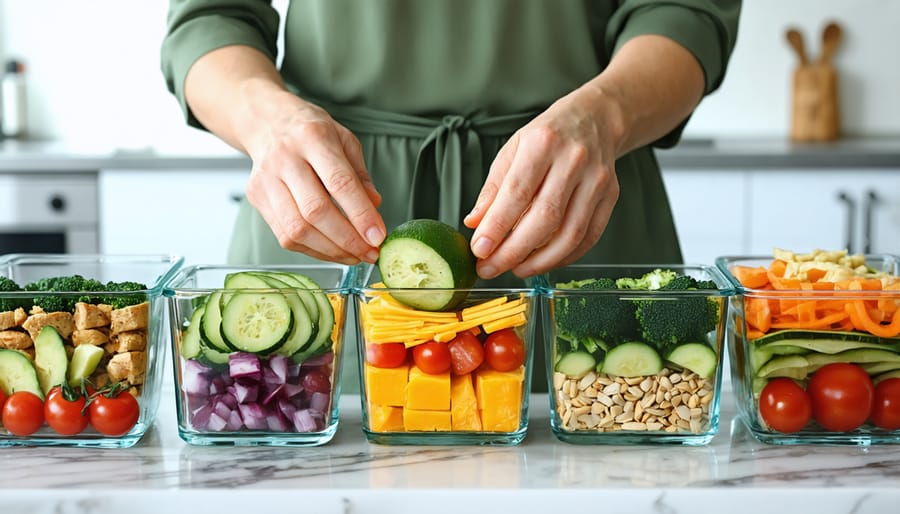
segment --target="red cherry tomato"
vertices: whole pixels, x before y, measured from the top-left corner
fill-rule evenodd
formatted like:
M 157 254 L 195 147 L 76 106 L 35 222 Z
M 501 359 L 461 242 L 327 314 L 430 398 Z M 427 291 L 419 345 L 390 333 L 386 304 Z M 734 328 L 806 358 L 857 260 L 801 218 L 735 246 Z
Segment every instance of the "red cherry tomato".
M 373 366 L 381 368 L 395 368 L 405 363 L 407 356 L 407 349 L 403 343 L 379 343 L 377 344 L 367 344 L 366 349 L 366 361 Z
M 5 392 L 1 389 L 0 390 L 0 410 L 4 406 L 7 399 L 7 396 Z
M 440 374 L 449 370 L 451 366 L 451 356 L 448 344 L 431 341 L 413 347 L 413 359 L 417 367 L 427 374 Z
M 495 370 L 503 372 L 514 370 L 524 364 L 525 360 L 525 348 L 522 341 L 513 329 L 504 329 L 493 333 L 488 336 L 484 344 L 485 358 L 489 366 Z
M 90 425 L 103 435 L 116 437 L 126 434 L 135 424 L 139 418 L 140 410 L 139 404 L 133 395 L 127 391 L 119 391 L 105 394 L 101 393 L 91 398 L 88 409 Z
M 75 435 L 83 431 L 89 425 L 89 419 L 85 410 L 86 399 L 77 392 L 63 390 L 59 385 L 51 389 L 44 404 L 44 417 L 47 423 L 53 430 L 62 435 Z
M 331 383 L 329 375 L 325 372 L 319 369 L 312 369 L 304 373 L 301 380 L 301 384 L 305 390 L 313 392 L 327 393 L 331 393 Z
M 779 432 L 792 433 L 801 430 L 810 421 L 812 414 L 812 404 L 809 395 L 796 383 L 792 380 L 787 378 L 776 378 L 768 382 L 761 392 L 759 403 L 760 416 L 769 427 Z
M 871 415 L 871 420 L 874 425 L 885 430 L 895 430 L 900 429 L 900 378 L 892 378 L 881 381 L 875 388 L 873 408 Z
M 2 410 L 2 423 L 6 430 L 17 436 L 28 436 L 37 431 L 44 424 L 43 402 L 36 394 L 26 391 L 18 391 L 12 393 L 7 399 Z
M 814 372 L 807 386 L 807 392 L 811 398 L 813 419 L 825 429 L 838 432 L 849 431 L 861 426 L 870 416 L 874 400 L 874 387 L 871 379 L 865 371 L 857 365 L 849 363 L 831 363 Z
M 478 338 L 472 333 L 467 331 L 460 333 L 452 340 L 448 344 L 451 360 L 451 372 L 455 375 L 464 375 L 470 373 L 478 368 L 484 360 L 484 349 L 482 344 Z

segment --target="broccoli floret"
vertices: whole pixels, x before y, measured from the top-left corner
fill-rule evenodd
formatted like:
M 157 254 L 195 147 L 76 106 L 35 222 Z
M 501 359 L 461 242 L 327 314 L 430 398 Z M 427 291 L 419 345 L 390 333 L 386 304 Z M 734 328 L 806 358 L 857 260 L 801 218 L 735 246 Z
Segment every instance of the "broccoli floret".
M 109 291 L 131 291 L 147 288 L 141 284 L 134 282 L 111 283 L 105 284 L 95 279 L 89 279 L 77 274 L 65 276 L 44 278 L 26 284 L 25 290 L 59 293 L 71 292 L 76 293 Z M 102 303 L 114 304 L 110 300 L 115 299 L 114 308 L 118 305 L 126 306 L 143 301 L 143 297 L 137 300 L 130 297 L 134 295 L 109 297 L 98 295 L 80 294 L 78 295 L 56 295 L 38 296 L 33 299 L 33 304 L 40 307 L 48 312 L 55 312 L 62 311 L 73 312 L 76 303 L 80 302 L 97 304 Z
M 0 298 L 0 312 L 13 311 L 20 307 L 30 306 L 30 300 L 14 298 Z M 0 276 L 0 293 L 5 292 L 15 292 L 22 291 L 22 288 L 13 280 L 3 276 Z
M 620 300 L 616 295 L 600 294 L 574 294 L 558 297 L 555 302 L 555 320 L 558 333 L 575 347 L 580 344 L 588 351 L 592 353 L 597 349 L 607 347 L 632 338 L 637 334 L 637 323 L 635 317 L 635 308 L 632 302 Z M 607 278 L 597 278 L 556 285 L 561 289 L 573 289 L 587 291 L 608 291 L 617 289 L 615 280 Z
M 678 276 L 677 273 L 671 270 L 656 269 L 643 275 L 641 278 L 621 278 L 616 281 L 616 286 L 620 289 L 647 290 L 656 290 L 661 288 L 673 280 Z
M 146 294 L 132 294 L 130 295 L 109 295 L 103 298 L 103 303 L 111 305 L 115 309 L 123 308 L 132 305 L 138 304 L 146 301 Z M 147 290 L 147 286 L 141 283 L 130 281 L 116 282 L 112 281 L 107 283 L 105 289 L 110 292 L 126 292 Z
M 636 315 L 644 341 L 655 345 L 664 356 L 674 346 L 690 342 L 698 342 L 705 341 L 707 333 L 715 329 L 719 318 L 719 302 L 715 299 L 705 296 L 680 297 L 675 299 L 636 300 Z M 717 289 L 716 283 L 708 281 L 699 282 L 690 276 L 680 275 L 661 287 L 659 291 L 685 291 L 703 289 Z

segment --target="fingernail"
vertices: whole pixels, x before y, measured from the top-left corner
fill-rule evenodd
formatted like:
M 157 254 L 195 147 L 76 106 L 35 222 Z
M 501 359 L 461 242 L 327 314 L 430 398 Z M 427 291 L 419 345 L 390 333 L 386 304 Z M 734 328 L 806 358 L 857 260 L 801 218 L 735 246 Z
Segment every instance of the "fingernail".
M 379 257 L 379 253 L 375 250 L 370 250 L 370 251 L 366 253 L 365 257 L 367 262 L 371 263 L 375 263 Z
M 479 237 L 475 242 L 472 248 L 473 252 L 476 257 L 483 258 L 487 257 L 493 249 L 493 242 L 489 238 L 485 237 Z
M 373 226 L 368 229 L 365 234 L 368 242 L 371 246 L 379 247 L 385 236 L 381 229 Z
M 496 269 L 490 265 L 486 265 L 478 268 L 478 274 L 483 278 L 489 279 L 494 277 L 496 274 Z

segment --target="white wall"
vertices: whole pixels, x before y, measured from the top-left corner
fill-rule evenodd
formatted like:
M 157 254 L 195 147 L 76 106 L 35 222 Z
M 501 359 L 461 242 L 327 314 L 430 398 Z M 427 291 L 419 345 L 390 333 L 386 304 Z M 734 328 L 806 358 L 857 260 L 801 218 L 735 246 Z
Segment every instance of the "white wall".
M 21 57 L 28 65 L 30 124 L 36 136 L 76 141 L 102 142 L 127 147 L 159 146 L 206 150 L 226 149 L 209 135 L 185 127 L 174 99 L 166 92 L 159 68 L 159 44 L 165 31 L 166 0 L 0 0 L 0 58 Z M 745 0 L 738 43 L 728 76 L 722 88 L 700 106 L 685 134 L 698 137 L 737 136 L 783 136 L 788 132 L 790 75 L 795 60 L 784 39 L 784 29 L 793 23 L 803 29 L 812 52 L 818 52 L 821 29 L 827 19 L 838 18 L 845 26 L 845 39 L 835 58 L 841 73 L 841 96 L 845 133 L 860 135 L 900 134 L 900 32 L 888 26 L 900 19 L 900 2 L 893 0 Z

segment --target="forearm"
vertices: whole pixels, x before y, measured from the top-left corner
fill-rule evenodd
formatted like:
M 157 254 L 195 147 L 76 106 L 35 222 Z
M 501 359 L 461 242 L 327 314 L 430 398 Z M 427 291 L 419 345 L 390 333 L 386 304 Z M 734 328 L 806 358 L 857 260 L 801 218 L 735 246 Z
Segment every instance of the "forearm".
M 606 117 L 612 129 L 613 147 L 617 158 L 637 148 L 651 143 L 664 136 L 690 115 L 703 96 L 704 86 L 704 72 L 696 58 L 686 49 L 670 39 L 661 36 L 645 35 L 631 39 L 623 45 L 603 72 L 575 92 L 585 100 L 587 110 L 594 106 L 604 106 L 604 110 L 596 115 Z M 610 113 L 608 99 L 615 106 Z
M 234 45 L 211 51 L 196 61 L 190 69 L 185 79 L 185 98 L 195 117 L 210 131 L 232 146 L 246 153 L 266 127 L 266 120 L 277 114 L 278 96 L 288 95 L 296 99 L 286 88 L 275 66 L 265 55 L 251 47 Z

